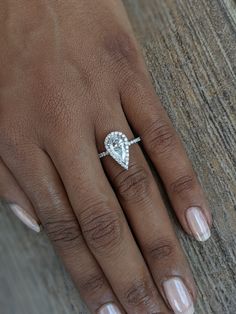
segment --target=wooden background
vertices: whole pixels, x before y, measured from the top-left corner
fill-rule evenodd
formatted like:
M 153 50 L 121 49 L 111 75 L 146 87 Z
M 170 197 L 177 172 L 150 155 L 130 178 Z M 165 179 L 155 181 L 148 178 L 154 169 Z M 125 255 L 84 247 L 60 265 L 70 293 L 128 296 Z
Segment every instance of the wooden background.
M 157 92 L 185 143 L 187 149 L 207 193 L 214 217 L 213 237 L 204 245 L 191 240 L 184 235 L 177 225 L 176 228 L 193 270 L 199 290 L 199 297 L 196 309 L 196 314 L 236 314 L 236 308 L 236 1 L 229 0 L 124 0 L 136 34 L 141 44 Z M 44 234 L 36 235 L 23 226 L 8 209 L 0 206 L 0 314 L 84 314 L 88 313 Z

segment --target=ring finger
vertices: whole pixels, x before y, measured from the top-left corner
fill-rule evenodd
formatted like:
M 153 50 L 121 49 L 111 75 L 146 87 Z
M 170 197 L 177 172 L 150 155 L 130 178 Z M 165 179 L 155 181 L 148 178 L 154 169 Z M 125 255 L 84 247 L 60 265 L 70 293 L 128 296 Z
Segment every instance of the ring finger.
M 102 159 L 105 170 L 116 192 L 118 198 L 128 218 L 130 224 L 160 292 L 166 301 L 175 313 L 193 313 L 193 301 L 195 298 L 195 285 L 187 262 L 171 225 L 167 212 L 156 184 L 151 172 L 139 146 L 136 144 L 130 147 L 130 163 L 128 171 L 120 166 L 115 160 L 108 156 Z M 130 139 L 134 137 L 131 131 L 121 108 L 117 107 L 118 108 L 114 114 L 105 115 L 99 119 L 96 129 L 96 134 L 99 152 L 104 150 L 103 141 L 106 135 L 114 130 L 121 131 Z

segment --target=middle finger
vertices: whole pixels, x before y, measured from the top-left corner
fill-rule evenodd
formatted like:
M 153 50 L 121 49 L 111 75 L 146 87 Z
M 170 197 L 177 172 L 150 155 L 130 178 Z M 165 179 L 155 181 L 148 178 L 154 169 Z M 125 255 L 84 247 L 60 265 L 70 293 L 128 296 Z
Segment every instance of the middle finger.
M 155 286 L 153 280 L 134 239 L 118 201 L 105 175 L 99 160 L 92 132 L 84 137 L 84 142 L 77 143 L 78 140 L 72 132 L 67 140 L 63 142 L 59 149 L 51 142 L 47 149 L 51 157 L 59 172 L 67 192 L 70 202 L 77 217 L 85 240 L 92 253 L 95 257 L 121 303 L 128 313 L 169 313 Z

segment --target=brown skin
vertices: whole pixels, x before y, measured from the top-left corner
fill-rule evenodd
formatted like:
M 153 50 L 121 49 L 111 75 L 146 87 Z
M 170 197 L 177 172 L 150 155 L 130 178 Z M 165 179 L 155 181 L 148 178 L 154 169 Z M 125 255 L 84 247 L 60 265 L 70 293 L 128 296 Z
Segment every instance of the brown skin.
M 201 207 L 210 224 L 211 218 L 199 183 L 178 137 L 156 96 L 122 4 L 119 0 L 70 0 L 66 1 L 12 0 L 2 0 L 0 6 L 0 150 L 1 196 L 24 207 L 41 222 L 70 273 L 81 294 L 93 314 L 106 302 L 116 302 L 125 313 L 170 313 L 162 286 L 163 280 L 175 276 L 181 276 L 194 300 L 196 295 L 193 279 L 184 255 L 172 227 L 156 184 L 139 145 L 131 145 L 129 171 L 124 170 L 109 156 L 99 160 L 98 152 L 104 151 L 104 137 L 113 130 L 123 131 L 130 139 L 139 134 L 142 139 L 142 145 L 161 177 L 174 209 L 185 231 L 191 235 L 185 216 L 186 209 L 195 205 Z

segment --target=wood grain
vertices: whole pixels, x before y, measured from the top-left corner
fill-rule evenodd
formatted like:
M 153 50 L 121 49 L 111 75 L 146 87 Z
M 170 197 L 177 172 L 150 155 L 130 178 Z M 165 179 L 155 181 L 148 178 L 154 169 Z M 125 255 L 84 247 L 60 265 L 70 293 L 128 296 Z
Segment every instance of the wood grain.
M 236 314 L 236 163 L 236 2 L 231 0 L 124 0 L 125 4 L 136 35 L 141 45 L 155 88 L 175 126 L 181 135 L 187 150 L 207 194 L 214 217 L 214 225 L 212 239 L 203 245 L 191 240 L 185 236 L 178 226 L 176 228 L 182 244 L 191 264 L 196 280 L 199 292 L 198 303 L 196 307 L 196 314 Z M 55 255 L 45 235 L 35 235 L 18 222 L 8 208 L 0 206 L 0 314 L 84 314 L 88 313 L 79 296 L 59 260 Z

